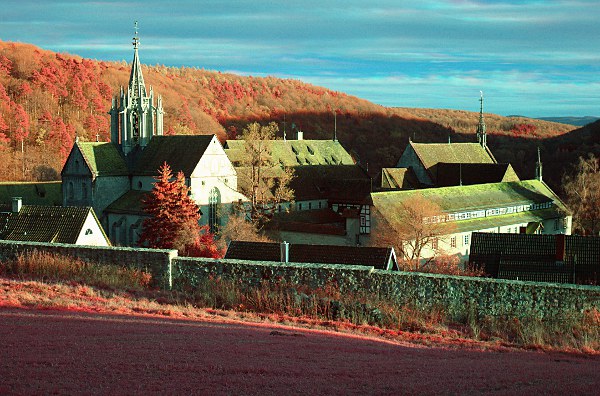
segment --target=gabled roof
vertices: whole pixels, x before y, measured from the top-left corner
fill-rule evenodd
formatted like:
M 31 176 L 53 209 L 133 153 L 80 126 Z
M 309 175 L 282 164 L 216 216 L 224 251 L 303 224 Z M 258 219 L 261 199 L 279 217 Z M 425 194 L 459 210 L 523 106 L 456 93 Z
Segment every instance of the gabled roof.
M 517 223 L 526 223 L 564 216 L 569 211 L 557 195 L 543 182 L 536 180 L 529 180 L 517 182 L 508 182 L 434 188 L 415 190 L 393 191 L 372 193 L 373 204 L 391 225 L 398 221 L 398 215 L 403 209 L 403 203 L 414 197 L 420 197 L 437 205 L 444 214 L 457 213 L 530 204 L 539 204 L 552 202 L 551 207 L 541 207 L 537 210 L 523 211 L 509 214 L 452 221 L 461 230 L 475 230 Z
M 149 191 L 129 190 L 124 194 L 108 206 L 103 212 L 110 213 L 120 213 L 127 214 L 146 215 L 142 208 L 142 199 L 151 193 Z
M 420 143 L 410 142 L 410 144 L 426 169 L 438 163 L 495 163 L 496 161 L 488 150 L 487 150 L 478 143 Z
M 416 175 L 413 169 L 409 167 L 410 168 L 382 168 L 382 174 L 381 187 L 384 189 L 412 189 L 419 188 L 420 184 Z
M 370 203 L 371 179 L 360 166 L 352 164 L 353 165 L 324 165 L 298 166 L 294 168 L 295 174 L 295 178 L 291 181 L 290 186 L 295 192 L 295 201 L 319 199 L 326 199 L 331 203 L 352 203 L 361 204 Z
M 116 145 L 110 142 L 76 142 L 75 144 L 80 151 L 85 161 L 93 176 L 118 176 L 127 175 L 129 172 L 125 161 L 118 149 Z
M 338 141 L 328 140 L 272 140 L 269 142 L 271 155 L 271 163 L 281 165 L 287 167 L 293 167 L 305 165 L 353 165 L 354 161 L 350 155 Z M 228 140 L 225 145 L 225 151 L 231 162 L 236 166 L 243 165 L 243 161 L 245 154 L 244 148 L 245 140 Z
M 7 240 L 74 244 L 77 240 L 85 221 L 91 212 L 97 221 L 92 207 L 65 207 L 51 206 L 23 205 L 18 213 L 8 211 L 0 213 L 0 238 Z M 104 235 L 105 238 L 108 242 L 108 238 Z
M 479 184 L 518 181 L 520 180 L 514 171 L 511 165 L 507 163 L 439 163 L 435 166 L 437 174 L 437 187 Z
M 159 169 L 166 160 L 175 176 L 181 170 L 187 178 L 190 176 L 196 167 L 215 135 L 177 135 L 175 136 L 153 136 L 136 161 L 133 172 L 134 175 L 156 175 Z
M 394 269 L 397 269 L 395 262 L 395 256 L 393 252 L 393 248 L 365 247 L 322 245 L 289 244 L 289 262 L 302 263 L 359 265 L 368 266 L 372 266 L 377 269 L 388 269 L 388 264 L 390 260 L 394 261 Z M 224 258 L 231 259 L 262 261 L 280 261 L 280 243 L 231 241 Z
M 545 281 L 579 283 L 600 282 L 600 237 L 567 235 L 542 235 L 483 233 L 473 233 L 470 248 L 470 264 L 483 268 L 491 276 L 504 278 L 537 281 Z
M 50 182 L 0 182 L 0 203 L 8 204 L 12 202 L 12 197 L 21 197 L 23 202 L 27 204 L 35 205 L 58 206 L 62 206 L 62 182 L 58 181 Z
M 322 209 L 285 212 L 274 214 L 273 218 L 267 223 L 265 227 L 272 230 L 287 231 L 305 233 L 333 235 L 338 235 L 342 236 L 346 234 L 346 219 L 340 214 L 328 208 Z

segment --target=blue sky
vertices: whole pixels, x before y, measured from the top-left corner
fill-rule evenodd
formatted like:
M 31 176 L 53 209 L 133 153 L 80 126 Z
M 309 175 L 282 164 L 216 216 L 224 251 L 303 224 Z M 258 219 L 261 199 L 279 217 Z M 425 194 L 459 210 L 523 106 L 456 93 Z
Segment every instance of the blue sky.
M 0 40 L 32 43 L 46 49 L 102 60 L 132 60 L 133 20 L 139 20 L 140 56 L 143 63 L 198 67 L 255 76 L 271 75 L 296 79 L 355 95 L 386 106 L 447 108 L 478 111 L 479 90 L 486 92 L 486 111 L 503 115 L 518 114 L 530 116 L 600 116 L 600 9 L 598 1 L 476 1 L 464 0 L 376 1 L 358 0 L 236 1 L 224 0 L 190 1 L 147 0 L 138 2 L 59 0 L 55 1 L 3 0 L 0 16 Z

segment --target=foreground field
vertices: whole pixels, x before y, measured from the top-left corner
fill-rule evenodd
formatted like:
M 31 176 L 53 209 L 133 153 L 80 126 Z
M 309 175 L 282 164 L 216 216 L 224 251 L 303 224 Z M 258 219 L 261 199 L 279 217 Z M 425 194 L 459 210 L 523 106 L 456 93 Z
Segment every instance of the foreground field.
M 600 357 L 559 353 L 518 351 L 512 350 L 494 351 L 433 347 L 317 330 L 302 329 L 271 324 L 236 323 L 226 318 L 215 317 L 195 320 L 186 320 L 144 316 L 113 315 L 51 310 L 0 308 L 0 394 L 271 394 L 475 394 L 596 394 L 600 386 Z

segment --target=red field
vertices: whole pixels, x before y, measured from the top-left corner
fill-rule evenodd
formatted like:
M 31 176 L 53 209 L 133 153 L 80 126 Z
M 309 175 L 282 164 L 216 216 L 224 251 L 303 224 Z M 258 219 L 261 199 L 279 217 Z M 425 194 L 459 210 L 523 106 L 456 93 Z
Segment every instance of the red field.
M 182 320 L 153 317 L 79 313 L 61 311 L 0 308 L 0 394 L 279 394 L 531 394 L 597 394 L 600 390 L 600 357 L 557 353 L 504 350 L 492 351 L 421 346 L 323 331 L 309 330 L 266 324 L 241 324 L 226 319 Z

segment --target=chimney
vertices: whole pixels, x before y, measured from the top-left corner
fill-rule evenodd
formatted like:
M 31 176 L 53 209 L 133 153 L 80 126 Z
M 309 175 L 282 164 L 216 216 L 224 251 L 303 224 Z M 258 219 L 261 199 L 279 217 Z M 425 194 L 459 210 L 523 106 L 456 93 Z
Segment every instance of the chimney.
M 565 255 L 565 248 L 566 250 L 565 241 L 565 234 L 557 234 L 555 235 L 556 247 L 556 261 L 564 261 Z
M 284 240 L 281 244 L 280 242 L 280 261 L 283 263 L 288 263 L 289 261 L 289 243 L 285 241 Z
M 297 140 L 303 140 L 303 132 L 300 130 L 298 130 L 297 133 Z
M 22 198 L 20 197 L 13 197 L 12 200 L 12 212 L 15 213 L 19 213 L 21 209 L 22 205 Z

